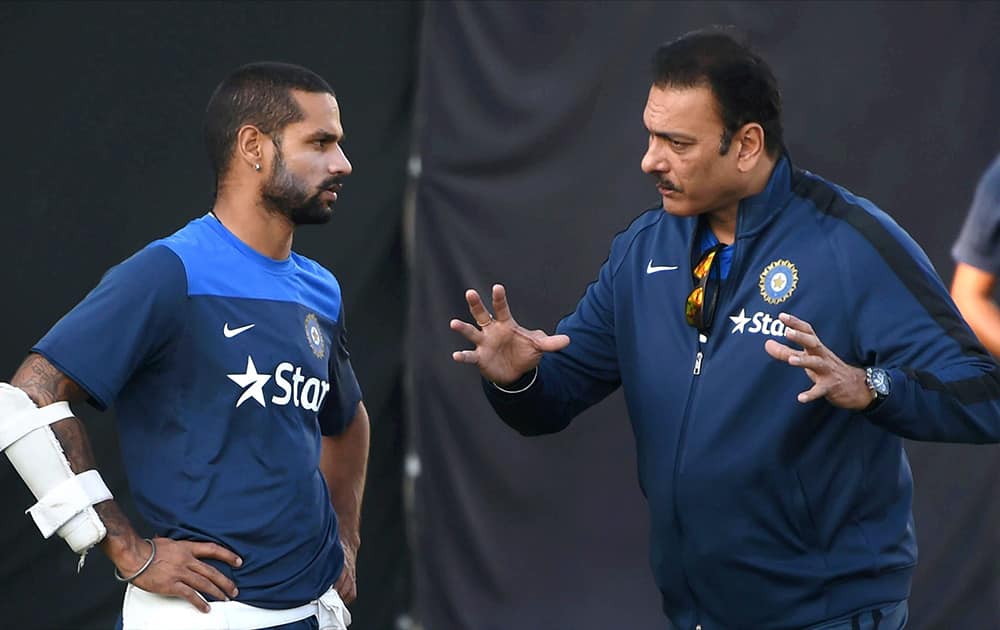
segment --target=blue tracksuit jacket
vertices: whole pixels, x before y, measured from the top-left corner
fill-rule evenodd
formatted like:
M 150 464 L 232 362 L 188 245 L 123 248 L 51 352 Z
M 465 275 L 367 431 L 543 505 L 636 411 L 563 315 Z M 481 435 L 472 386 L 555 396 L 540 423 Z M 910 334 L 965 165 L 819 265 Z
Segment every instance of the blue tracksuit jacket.
M 638 450 L 638 476 L 651 513 L 651 562 L 667 615 L 678 629 L 802 628 L 876 604 L 907 598 L 917 551 L 911 510 L 912 478 L 900 438 L 958 442 L 1000 441 L 1000 389 L 997 367 L 962 320 L 925 253 L 890 217 L 869 202 L 811 173 L 794 168 L 784 156 L 775 167 L 764 192 L 741 201 L 730 272 L 722 287 L 713 327 L 704 342 L 684 320 L 684 303 L 690 288 L 697 219 L 673 217 L 659 208 L 645 212 L 613 240 L 610 256 L 574 311 L 556 329 L 572 338 L 566 350 L 543 357 L 535 383 L 521 394 L 506 394 L 483 382 L 487 397 L 504 421 L 526 435 L 560 431 L 581 411 L 623 386 Z M 892 378 L 891 396 L 867 414 L 838 409 L 823 400 L 801 405 L 795 396 L 813 385 L 803 370 L 771 359 L 762 348 L 767 339 L 784 335 L 778 314 L 784 310 L 810 322 L 825 345 L 851 365 L 885 367 Z

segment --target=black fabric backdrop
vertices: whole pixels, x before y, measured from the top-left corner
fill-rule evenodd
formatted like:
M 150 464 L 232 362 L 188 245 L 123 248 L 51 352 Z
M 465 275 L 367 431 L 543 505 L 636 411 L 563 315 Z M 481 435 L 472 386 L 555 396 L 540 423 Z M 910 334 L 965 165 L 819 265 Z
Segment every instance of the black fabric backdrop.
M 549 329 L 571 308 L 606 256 L 611 237 L 657 197 L 638 167 L 644 143 L 641 115 L 648 85 L 647 63 L 655 44 L 692 28 L 720 22 L 748 28 L 783 82 L 788 142 L 796 161 L 875 200 L 922 243 L 946 279 L 952 274 L 948 253 L 978 176 L 1000 146 L 998 5 L 986 3 L 430 3 L 57 3 L 0 5 L 0 67 L 4 70 L 2 182 L 0 380 L 11 374 L 32 342 L 93 286 L 107 267 L 208 209 L 212 185 L 200 138 L 201 112 L 212 88 L 228 70 L 246 61 L 273 58 L 305 64 L 329 79 L 339 93 L 354 170 L 331 226 L 301 231 L 295 247 L 336 271 L 344 286 L 355 364 L 374 423 L 354 629 L 391 629 L 408 606 L 411 587 L 400 483 L 403 454 L 403 361 L 408 364 L 406 405 L 416 456 L 414 551 L 417 607 L 425 630 L 665 628 L 647 561 L 647 516 L 636 484 L 633 444 L 620 395 L 611 397 L 557 436 L 527 440 L 503 427 L 481 397 L 475 372 L 450 363 L 450 350 L 463 346 L 446 321 L 465 314 L 461 291 L 502 281 L 523 324 Z M 913 628 L 995 627 L 1000 616 L 998 566 L 1000 511 L 990 492 L 1000 470 L 995 447 L 908 444 L 917 484 L 915 509 L 922 554 L 911 603 Z M 106 560 L 95 552 L 80 577 L 62 541 L 42 541 L 22 510 L 33 501 L 8 464 L 0 464 L 1 627 L 17 628 L 108 628 L 117 614 L 121 594 Z M 82 410 L 105 476 L 133 516 L 118 458 L 113 415 Z M 418 142 L 423 166 L 404 264 L 401 231 L 413 92 L 420 76 Z
M 665 628 L 647 561 L 647 515 L 636 481 L 633 440 L 620 394 L 585 413 L 561 434 L 526 440 L 507 428 L 495 417 L 481 394 L 476 370 L 451 363 L 450 350 L 468 346 L 446 325 L 451 317 L 468 318 L 462 291 L 471 286 L 487 295 L 492 282 L 505 282 L 514 314 L 523 325 L 551 330 L 562 315 L 571 310 L 605 258 L 612 236 L 659 197 L 638 166 L 646 141 L 641 116 L 649 83 L 648 60 L 656 45 L 693 28 L 719 23 L 740 25 L 770 61 L 783 87 L 787 144 L 797 164 L 831 178 L 884 207 L 922 244 L 946 279 L 951 279 L 949 251 L 981 171 L 1000 147 L 999 5 L 983 3 L 679 3 L 429 3 L 423 24 L 417 128 L 423 169 L 417 190 L 409 327 L 410 405 L 423 474 L 417 480 L 416 604 L 428 630 Z M 907 444 L 917 484 L 915 510 L 922 555 L 911 602 L 911 628 L 984 628 L 1000 626 L 1000 581 L 997 570 L 1000 517 L 994 488 L 1000 469 L 997 447 Z
M 344 3 L 4 3 L 0 8 L 0 66 L 3 70 L 0 109 L 4 138 L 0 172 L 3 208 L 0 212 L 0 281 L 4 289 L 0 314 L 0 381 L 8 379 L 33 343 L 98 281 L 103 271 L 155 238 L 168 234 L 211 208 L 213 182 L 201 137 L 202 112 L 214 87 L 234 67 L 252 61 L 269 59 L 301 63 L 325 77 L 338 93 L 354 174 L 347 181 L 331 225 L 299 231 L 295 248 L 331 268 L 342 282 L 354 364 L 372 420 L 372 444 L 359 565 L 359 599 L 353 607 L 356 629 L 390 628 L 409 607 L 410 578 L 401 493 L 403 449 L 401 354 L 405 291 L 400 212 L 410 145 L 419 5 Z M 81 576 L 75 576 L 75 557 L 58 537 L 44 542 L 23 510 L 34 501 L 4 457 L 0 467 L 0 628 L 111 629 L 120 608 L 122 588 L 111 577 L 112 566 L 99 551 L 91 554 Z M 77 406 L 83 416 L 107 483 L 134 516 L 118 456 L 113 416 Z

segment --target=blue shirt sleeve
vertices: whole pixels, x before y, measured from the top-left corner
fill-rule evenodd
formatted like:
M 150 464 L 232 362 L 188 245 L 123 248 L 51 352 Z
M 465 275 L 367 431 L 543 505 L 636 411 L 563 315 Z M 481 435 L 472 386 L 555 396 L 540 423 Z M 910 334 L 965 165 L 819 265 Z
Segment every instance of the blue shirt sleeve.
M 111 406 L 121 390 L 137 370 L 160 359 L 168 348 L 172 337 L 182 324 L 187 290 L 186 276 L 182 261 L 165 246 L 151 245 L 108 271 L 97 286 L 76 306 L 53 326 L 51 330 L 32 348 L 80 386 L 90 395 L 92 404 L 102 410 Z
M 1000 275 L 1000 155 L 979 180 L 973 202 L 958 239 L 952 248 L 952 255 L 956 262 L 965 263 L 991 274 Z
M 339 333 L 331 348 L 329 367 L 331 390 L 318 417 L 322 434 L 328 436 L 338 435 L 343 432 L 353 419 L 362 397 L 361 390 L 350 362 L 350 354 L 348 349 L 346 325 L 344 319 L 343 307 L 341 307 L 341 315 L 338 327 Z

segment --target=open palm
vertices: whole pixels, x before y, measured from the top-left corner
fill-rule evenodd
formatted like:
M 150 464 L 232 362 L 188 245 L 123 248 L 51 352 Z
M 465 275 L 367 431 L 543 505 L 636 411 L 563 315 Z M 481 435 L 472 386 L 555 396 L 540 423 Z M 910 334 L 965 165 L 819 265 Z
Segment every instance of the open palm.
M 561 350 L 571 342 L 567 335 L 548 335 L 542 330 L 528 330 L 520 326 L 512 316 L 507 301 L 504 286 L 497 284 L 492 287 L 492 300 L 495 317 L 490 315 L 477 291 L 470 289 L 465 294 L 469 309 L 476 326 L 458 319 L 451 320 L 450 327 L 475 345 L 475 349 L 453 352 L 453 359 L 458 362 L 477 365 L 483 377 L 499 385 L 506 385 L 514 382 L 538 365 L 544 353 Z

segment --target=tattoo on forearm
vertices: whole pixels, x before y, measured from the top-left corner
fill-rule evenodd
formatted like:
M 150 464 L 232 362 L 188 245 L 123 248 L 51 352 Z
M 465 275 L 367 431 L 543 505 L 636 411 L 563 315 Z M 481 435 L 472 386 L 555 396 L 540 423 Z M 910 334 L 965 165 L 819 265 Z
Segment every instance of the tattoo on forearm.
M 80 401 L 86 398 L 85 392 L 74 382 L 61 372 L 42 356 L 37 354 L 31 354 L 24 361 L 12 379 L 11 384 L 22 389 L 39 407 L 44 406 L 60 401 Z

